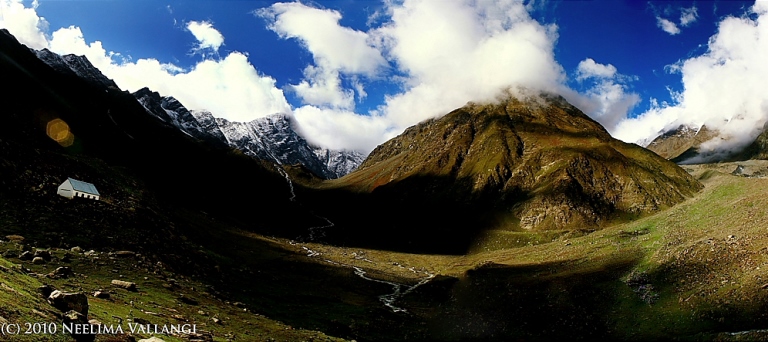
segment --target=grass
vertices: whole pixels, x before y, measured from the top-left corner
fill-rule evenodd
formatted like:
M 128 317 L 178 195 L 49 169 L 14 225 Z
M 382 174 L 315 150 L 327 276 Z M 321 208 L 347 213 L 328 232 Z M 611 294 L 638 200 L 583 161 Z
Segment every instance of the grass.
M 555 336 L 607 337 L 627 339 L 734 339 L 758 333 L 749 332 L 738 336 L 725 333 L 768 327 L 768 290 L 761 289 L 768 281 L 768 235 L 765 230 L 768 225 L 768 180 L 733 176 L 703 167 L 691 166 L 695 176 L 705 184 L 705 189 L 688 201 L 658 213 L 589 233 L 487 231 L 476 243 L 474 253 L 462 256 L 421 255 L 310 244 L 305 244 L 325 258 L 379 271 L 379 277 L 409 282 L 415 281 L 415 274 L 403 270 L 411 267 L 455 279 L 454 285 L 442 288 L 426 285 L 418 295 L 405 298 L 404 302 L 420 307 L 419 317 L 427 322 L 471 317 L 504 331 L 500 336 L 538 339 Z M 446 331 L 433 331 L 434 335 L 450 340 L 469 335 L 443 327 Z M 538 330 L 539 319 L 561 324 L 560 330 L 547 333 Z M 517 298 L 516 305 L 530 310 L 530 316 L 512 309 L 500 307 L 511 298 Z M 518 323 L 498 322 L 487 315 L 495 313 Z M 600 332 L 576 328 L 580 324 L 601 326 Z M 472 297 L 473 304 L 467 308 L 458 297 Z M 591 318 L 578 317 L 577 313 L 586 308 Z M 365 262 L 349 256 L 353 254 L 365 256 Z M 431 297 L 444 299 L 438 302 L 428 302 Z M 517 283 L 521 285 L 510 292 L 510 286 Z M 540 307 L 550 307 L 551 311 L 538 311 Z M 476 314 L 461 313 L 463 309 Z M 593 286 L 581 286 L 585 281 Z
M 60 322 L 59 313 L 36 292 L 37 287 L 44 283 L 66 292 L 83 292 L 89 296 L 89 319 L 95 319 L 109 326 L 121 326 L 124 332 L 130 333 L 129 322 L 139 319 L 161 326 L 167 325 L 194 324 L 198 332 L 209 332 L 215 341 L 243 340 L 276 341 L 342 341 L 319 332 L 293 328 L 286 324 L 265 317 L 251 308 L 225 300 L 204 284 L 164 269 L 140 255 L 134 258 L 118 258 L 103 252 L 91 257 L 55 248 L 52 261 L 43 265 L 34 265 L 24 261 L 24 267 L 29 267 L 36 278 L 18 271 L 18 266 L 5 259 L 0 259 L 0 265 L 12 271 L 0 273 L 3 285 L 0 294 L 0 315 L 11 322 Z M 60 266 L 70 266 L 76 275 L 63 279 L 53 279 L 43 276 Z M 70 337 L 59 334 L 51 336 L 34 335 L 24 336 L 19 340 L 38 341 L 70 341 Z M 112 279 L 118 279 L 135 282 L 139 291 L 132 292 L 110 285 Z M 105 290 L 111 294 L 107 300 L 91 296 L 95 290 Z M 164 341 L 184 341 L 181 336 L 159 335 Z M 184 303 L 178 299 L 181 294 L 195 300 L 197 304 Z M 16 245 L 8 242 L 0 244 L 0 249 L 16 249 Z M 134 337 L 138 339 L 151 337 L 149 333 L 135 333 Z M 97 341 L 109 339 L 112 335 L 98 335 Z M 72 258 L 69 262 L 62 261 L 67 253 Z M 221 323 L 213 322 L 215 316 Z
M 75 254 L 69 263 L 61 261 L 67 251 L 54 248 L 54 261 L 45 265 L 23 265 L 42 275 L 61 265 L 71 266 L 77 275 L 67 279 L 33 277 L 12 270 L 18 259 L 0 260 L 12 272 L 0 272 L 1 282 L 14 290 L 0 290 L 0 316 L 10 320 L 57 320 L 57 313 L 34 291 L 41 283 L 50 283 L 60 289 L 90 293 L 100 288 L 111 291 L 111 300 L 91 298 L 91 317 L 110 325 L 133 316 L 158 324 L 194 322 L 200 330 L 212 331 L 215 339 L 306 341 L 340 340 L 327 335 L 362 340 L 495 340 L 573 338 L 596 339 L 735 339 L 756 334 L 731 335 L 727 333 L 768 327 L 768 290 L 761 289 L 768 281 L 767 231 L 768 180 L 733 176 L 712 168 L 689 166 L 707 187 L 690 200 L 658 213 L 595 231 L 486 231 L 476 239 L 472 252 L 466 255 L 413 254 L 364 248 L 296 242 L 235 229 L 235 225 L 210 220 L 205 213 L 184 212 L 186 245 L 205 244 L 183 250 L 231 271 L 194 278 L 158 264 L 152 256 L 123 259 L 101 253 L 98 259 Z M 412 285 L 433 273 L 436 277 L 397 301 L 408 313 L 393 313 L 378 301 L 378 296 L 392 292 L 392 286 L 363 280 L 355 275 L 351 266 L 364 268 L 370 277 Z M 138 293 L 111 287 L 110 280 L 120 278 L 138 283 Z M 178 300 L 179 293 L 196 299 L 197 305 L 184 304 Z M 18 249 L 14 243 L 4 243 L 0 249 Z M 304 247 L 319 253 L 310 257 Z M 15 222 L 2 219 L 4 228 Z M 245 308 L 234 305 L 235 300 L 245 303 Z M 213 317 L 223 320 L 223 324 L 213 323 Z M 178 287 L 168 286 L 174 278 Z M 167 220 L 182 225 L 172 216 Z

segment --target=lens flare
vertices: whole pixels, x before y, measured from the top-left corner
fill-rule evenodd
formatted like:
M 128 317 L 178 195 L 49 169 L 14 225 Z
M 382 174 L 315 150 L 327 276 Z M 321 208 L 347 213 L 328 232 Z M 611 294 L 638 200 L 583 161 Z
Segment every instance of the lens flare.
M 67 123 L 62 120 L 57 118 L 49 121 L 46 128 L 46 132 L 48 136 L 64 147 L 70 147 L 74 142 L 74 136 L 71 132 Z

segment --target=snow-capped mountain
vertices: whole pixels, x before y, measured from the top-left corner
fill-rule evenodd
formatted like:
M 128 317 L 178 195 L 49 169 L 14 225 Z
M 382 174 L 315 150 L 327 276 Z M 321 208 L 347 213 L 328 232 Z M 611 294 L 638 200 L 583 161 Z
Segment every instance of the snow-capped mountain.
M 365 159 L 366 155 L 355 151 L 341 150 L 332 150 L 318 147 L 314 147 L 313 151 L 318 158 L 323 162 L 329 173 L 333 176 L 328 178 L 339 178 L 355 170 Z
M 248 122 L 234 122 L 215 117 L 209 111 L 189 111 L 175 98 L 162 96 L 144 87 L 133 94 L 149 113 L 157 118 L 174 126 L 193 137 L 208 141 L 213 140 L 235 148 L 252 157 L 277 163 L 290 165 L 301 164 L 318 176 L 329 179 L 340 177 L 352 171 L 364 160 L 365 156 L 358 152 L 329 150 L 313 147 L 294 130 L 290 114 L 274 114 Z
M 279 164 L 301 164 L 317 175 L 326 178 L 336 178 L 340 176 L 337 171 L 331 171 L 326 163 L 318 157 L 314 150 L 293 128 L 290 115 L 285 114 L 274 114 L 248 122 L 233 122 L 220 118 L 216 118 L 216 123 L 226 137 L 229 145 L 236 148 L 253 157 L 273 161 Z M 334 164 L 330 168 L 337 168 Z
M 178 128 L 182 131 L 195 138 L 217 144 L 221 144 L 228 145 L 226 139 L 218 126 L 203 126 L 197 118 L 176 99 L 172 97 L 163 97 L 145 87 L 132 94 L 151 115 Z
M 43 48 L 42 50 L 32 50 L 37 56 L 41 60 L 59 72 L 64 74 L 75 75 L 84 79 L 93 84 L 108 87 L 118 88 L 115 82 L 105 76 L 100 70 L 93 66 L 89 60 L 84 56 L 79 56 L 71 54 L 62 56 Z
M 143 88 L 132 94 L 148 113 L 159 120 L 175 127 L 192 137 L 215 145 L 228 146 L 238 149 L 250 156 L 280 164 L 294 165 L 301 164 L 318 176 L 327 179 L 338 178 L 352 171 L 364 160 L 365 156 L 357 152 L 328 150 L 312 146 L 295 131 L 291 116 L 287 114 L 275 114 L 248 122 L 233 122 L 215 117 L 212 113 L 205 111 L 190 111 L 180 102 L 172 96 L 165 97 L 147 88 Z M 119 89 L 115 83 L 104 75 L 83 56 L 69 55 L 61 56 L 46 49 L 41 50 L 32 50 L 38 58 L 60 73 L 82 78 L 92 84 L 112 88 Z

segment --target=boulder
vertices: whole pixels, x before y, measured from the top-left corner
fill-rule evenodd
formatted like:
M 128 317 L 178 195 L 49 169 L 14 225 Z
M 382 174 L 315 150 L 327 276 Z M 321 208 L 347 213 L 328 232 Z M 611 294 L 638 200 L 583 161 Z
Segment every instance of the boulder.
M 136 253 L 132 251 L 118 251 L 114 253 L 115 256 L 120 257 L 132 257 L 136 255 Z
M 48 298 L 52 292 L 53 292 L 56 290 L 52 285 L 46 284 L 38 287 L 37 289 L 41 294 L 44 298 Z
M 63 320 L 64 324 L 70 324 L 68 323 L 78 324 L 82 324 L 87 322 L 86 316 L 85 316 L 78 312 L 74 310 L 70 310 L 63 315 Z
M 110 298 L 110 294 L 108 292 L 104 291 L 95 291 L 93 295 L 95 297 L 103 299 L 108 299 Z
M 86 317 L 87 317 L 89 307 L 87 297 L 84 293 L 68 293 L 57 290 L 54 290 L 48 297 L 48 302 L 62 312 L 67 312 L 71 310 L 76 311 Z
M 179 301 L 186 304 L 191 305 L 198 305 L 198 301 L 193 298 L 185 296 L 182 294 L 180 294 L 178 298 Z
M 123 288 L 129 291 L 137 291 L 136 283 L 119 280 L 113 280 L 112 279 L 111 284 L 117 287 Z
M 139 342 L 165 342 L 165 341 L 157 337 L 153 337 L 155 336 L 149 338 L 147 339 L 143 339 L 137 341 Z
M 17 235 L 7 235 L 6 238 L 7 240 L 15 242 L 20 242 L 24 240 L 25 239 L 23 236 Z
M 62 266 L 64 267 L 59 267 L 49 274 L 52 278 L 66 278 L 72 275 L 73 273 L 70 267 Z
M 32 260 L 33 256 L 33 254 L 32 253 L 28 251 L 24 251 L 17 257 L 21 260 Z
M 39 257 L 45 260 L 46 261 L 51 261 L 52 258 L 49 250 L 46 250 L 36 249 L 34 253 L 34 257 Z
M 32 259 L 32 263 L 35 264 L 44 264 L 46 261 L 41 257 L 35 257 Z

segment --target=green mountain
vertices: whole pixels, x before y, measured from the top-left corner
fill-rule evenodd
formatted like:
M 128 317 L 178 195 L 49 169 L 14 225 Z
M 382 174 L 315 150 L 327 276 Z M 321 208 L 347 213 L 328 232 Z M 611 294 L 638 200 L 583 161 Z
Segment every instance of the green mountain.
M 327 183 L 324 187 L 355 194 L 351 206 L 362 205 L 387 214 L 376 218 L 367 231 L 381 229 L 374 239 L 387 238 L 381 235 L 407 237 L 412 245 L 434 245 L 443 242 L 459 248 L 481 230 L 496 229 L 515 231 L 569 230 L 592 230 L 606 226 L 620 219 L 642 215 L 675 205 L 702 188 L 701 184 L 676 165 L 641 147 L 616 140 L 600 125 L 559 96 L 548 94 L 524 97 L 509 95 L 497 103 L 471 103 L 440 118 L 431 119 L 409 128 L 401 135 L 377 147 L 356 171 L 340 179 Z

